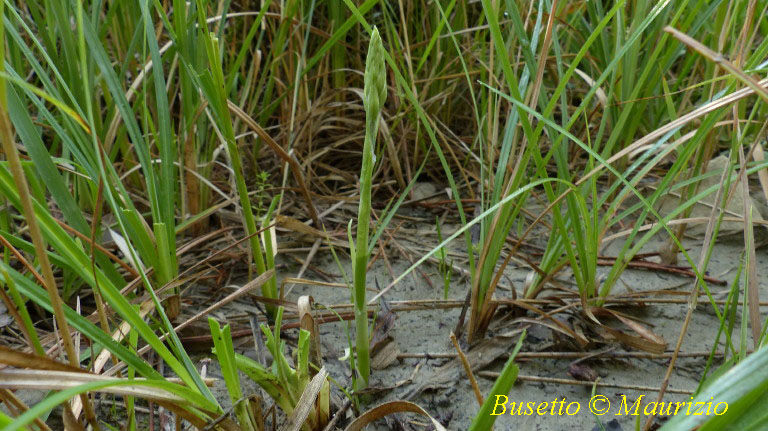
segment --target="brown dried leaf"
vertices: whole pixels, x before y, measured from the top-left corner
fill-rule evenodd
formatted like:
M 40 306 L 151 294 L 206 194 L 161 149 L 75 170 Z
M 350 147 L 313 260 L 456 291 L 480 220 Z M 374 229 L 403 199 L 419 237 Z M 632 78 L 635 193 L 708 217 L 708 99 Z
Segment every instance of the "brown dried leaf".
M 397 358 L 400 353 L 399 347 L 395 341 L 391 339 L 388 339 L 378 348 L 376 353 L 374 353 L 371 359 L 371 367 L 376 370 L 381 370 L 386 368 L 393 363 L 397 361 Z
M 599 314 L 607 315 L 615 317 L 639 335 L 650 342 L 657 344 L 666 346 L 666 341 L 659 335 L 655 333 L 644 325 L 634 320 L 619 312 L 605 308 L 599 308 L 599 309 L 592 310 Z
M 666 343 L 662 344 L 656 343 L 645 339 L 641 337 L 632 336 L 621 331 L 604 325 L 599 325 L 600 330 L 607 333 L 614 339 L 629 347 L 657 354 L 665 353 L 664 352 L 666 348 Z
M 25 368 L 41 370 L 60 371 L 64 371 L 80 373 L 86 373 L 86 371 L 51 359 L 15 350 L 4 346 L 0 346 L 0 364 L 8 365 L 18 368 Z
M 306 387 L 299 400 L 296 407 L 286 422 L 281 429 L 281 431 L 300 431 L 310 413 L 315 407 L 315 402 L 324 386 L 327 385 L 327 371 L 322 367 L 321 370 L 317 373 Z M 320 424 L 321 427 L 326 424 Z
M 7 369 L 0 371 L 0 388 L 13 389 L 48 390 L 63 390 L 75 387 L 86 383 L 125 380 L 112 377 L 80 372 L 37 370 Z M 137 385 L 108 386 L 97 390 L 99 392 L 133 396 L 158 401 L 164 401 L 180 405 L 185 405 L 188 401 L 177 395 L 158 388 Z M 134 379 L 138 383 L 142 379 Z
M 406 401 L 392 401 L 380 405 L 369 410 L 360 416 L 347 427 L 344 431 L 358 431 L 362 430 L 369 424 L 374 421 L 390 414 L 407 412 L 420 414 L 426 417 L 430 420 L 436 431 L 447 431 L 446 428 L 430 415 L 422 408 L 416 404 Z
M 577 343 L 583 347 L 587 345 L 589 342 L 583 335 L 574 331 L 564 323 L 557 319 L 547 320 L 542 320 L 523 317 L 515 319 L 515 322 L 522 322 L 545 326 L 555 331 L 573 338 Z
M 323 366 L 322 353 L 320 347 L 318 324 L 314 317 L 312 307 L 314 300 L 312 296 L 301 296 L 297 303 L 300 320 L 301 329 L 307 330 L 310 334 L 310 360 L 319 367 Z

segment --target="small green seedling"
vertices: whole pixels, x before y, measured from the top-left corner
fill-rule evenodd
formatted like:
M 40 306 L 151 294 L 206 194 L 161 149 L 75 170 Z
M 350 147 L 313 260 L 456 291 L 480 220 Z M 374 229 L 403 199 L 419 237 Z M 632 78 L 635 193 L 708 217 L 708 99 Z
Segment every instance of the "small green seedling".
M 300 399 L 315 373 L 309 363 L 311 341 L 309 332 L 301 328 L 292 368 L 285 354 L 285 342 L 280 337 L 280 329 L 284 308 L 280 307 L 276 310 L 275 328 L 273 332 L 267 325 L 260 325 L 266 339 L 265 345 L 273 358 L 272 366 L 268 368 L 260 363 L 242 355 L 234 353 L 228 324 L 222 331 L 215 320 L 209 319 L 214 337 L 215 349 L 214 351 L 219 359 L 235 413 L 240 424 L 251 423 L 252 418 L 248 416 L 253 411 L 248 405 L 248 398 L 244 399 L 236 371 L 242 371 L 262 388 L 289 417 L 297 407 Z M 318 431 L 324 429 L 330 417 L 330 382 L 326 379 L 323 383 L 316 400 L 302 428 L 306 431 Z

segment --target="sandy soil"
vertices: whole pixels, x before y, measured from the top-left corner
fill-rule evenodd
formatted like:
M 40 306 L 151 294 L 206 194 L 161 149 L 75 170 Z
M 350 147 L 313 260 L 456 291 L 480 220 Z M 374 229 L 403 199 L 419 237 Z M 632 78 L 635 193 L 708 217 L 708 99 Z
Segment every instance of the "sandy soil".
M 610 404 L 609 412 L 599 417 L 589 412 L 592 387 L 526 381 L 516 383 L 508 399 L 517 402 L 551 403 L 541 410 L 551 413 L 552 402 L 565 400 L 564 405 L 574 402 L 579 403 L 579 412 L 573 415 L 498 416 L 496 430 L 531 430 L 600 429 L 598 421 L 608 430 L 633 430 L 638 417 L 618 414 L 624 398 L 632 404 L 642 395 L 642 405 L 655 400 L 657 391 L 598 387 L 595 394 L 606 396 Z M 384 369 L 374 371 L 371 383 L 374 388 L 389 388 L 374 393 L 370 404 L 417 395 L 412 399 L 453 430 L 467 430 L 479 407 L 464 372 L 438 390 L 415 390 L 432 379 L 437 368 L 452 360 L 423 357 L 400 359 Z M 391 333 L 401 353 L 455 353 L 448 336 L 457 323 L 460 308 L 397 312 L 396 326 Z M 668 359 L 613 358 L 598 357 L 578 362 L 596 371 L 603 383 L 654 388 L 660 386 L 668 364 Z M 674 348 L 686 310 L 686 304 L 648 304 L 643 307 L 634 306 L 618 308 L 623 312 L 638 318 L 669 344 L 667 350 Z M 499 315 L 503 323 L 495 324 L 490 336 L 513 332 L 519 328 L 528 327 L 528 335 L 522 350 L 526 352 L 547 352 L 580 351 L 576 343 L 544 326 L 517 323 L 505 316 L 510 310 L 501 310 Z M 622 277 L 615 293 L 669 289 L 680 292 L 680 296 L 662 296 L 666 298 L 684 298 L 692 285 L 692 279 L 665 273 L 629 269 Z M 433 265 L 426 264 L 420 273 L 409 276 L 384 296 L 388 301 L 442 299 L 442 284 Z M 323 351 L 331 376 L 342 385 L 348 385 L 350 372 L 347 363 L 339 360 L 348 346 L 346 323 L 330 323 L 321 325 Z M 683 352 L 698 352 L 711 350 L 719 323 L 706 298 L 702 298 L 689 327 L 682 348 Z M 743 245 L 738 242 L 722 241 L 716 246 L 708 275 L 731 282 L 737 272 Z M 679 358 L 668 388 L 693 392 L 701 378 L 707 357 Z M 529 359 L 520 361 L 520 375 L 574 380 L 567 372 L 574 359 Z M 346 289 L 296 285 L 289 299 L 294 300 L 300 295 L 312 295 L 318 304 L 336 304 L 350 302 Z M 390 249 L 389 268 L 382 258 L 377 261 L 369 275 L 372 286 L 375 278 L 382 287 L 409 266 L 402 258 L 392 259 L 398 252 Z M 595 342 L 584 350 L 597 352 L 607 349 L 617 352 L 637 351 L 599 337 L 580 323 L 585 319 L 561 312 L 557 317 L 570 325 L 583 326 L 586 337 Z M 325 273 L 334 275 L 338 282 L 342 281 L 337 263 L 327 254 L 320 254 L 311 262 Z M 519 295 L 528 270 L 521 266 L 506 270 L 504 284 L 516 288 Z M 379 429 L 398 429 L 399 424 L 410 421 L 414 429 L 428 429 L 417 425 L 426 423 L 422 418 L 410 416 L 394 421 L 379 421 Z M 463 300 L 468 281 L 455 275 L 449 297 Z M 685 245 L 691 249 L 691 257 L 698 258 L 700 240 L 687 240 Z M 667 393 L 664 402 L 683 402 L 688 400 L 688 395 Z M 711 286 L 715 299 L 724 299 L 729 286 Z M 758 268 L 768 268 L 768 251 L 758 250 Z M 481 392 L 488 394 L 493 379 L 478 377 Z M 768 298 L 768 280 L 763 276 L 760 281 L 761 299 Z M 299 264 L 292 264 L 283 269 L 283 276 L 294 276 L 299 269 Z M 505 360 L 501 357 L 484 369 L 490 371 L 499 371 Z M 414 244 L 430 247 L 430 240 L 415 236 Z M 512 337 L 500 340 L 511 350 L 517 339 Z M 662 242 L 658 241 L 647 246 L 648 251 L 656 251 Z M 346 274 L 352 274 L 346 258 L 341 256 Z M 498 291 L 497 297 L 512 297 L 511 291 Z M 614 247 L 607 247 L 603 255 L 615 255 Z M 413 226 L 410 228 L 429 230 L 430 226 Z M 568 274 L 564 273 L 558 278 L 567 283 Z M 553 291 L 544 291 L 542 296 L 557 294 Z M 310 270 L 304 277 L 316 279 Z M 716 359 L 713 368 L 721 363 Z
M 460 308 L 396 312 L 396 324 L 390 333 L 401 353 L 424 354 L 421 358 L 401 358 L 384 369 L 373 371 L 371 386 L 377 390 L 370 396 L 369 407 L 384 401 L 410 397 L 452 430 L 467 430 L 479 407 L 463 370 L 437 389 L 417 390 L 434 380 L 438 368 L 455 359 L 433 358 L 426 354 L 455 353 L 448 334 L 457 326 Z M 641 395 L 643 404 L 655 400 L 656 391 L 598 387 L 595 394 L 604 395 L 610 403 L 609 412 L 599 417 L 589 412 L 592 387 L 525 381 L 518 381 L 508 395 L 510 401 L 537 404 L 547 402 L 544 415 L 519 416 L 506 414 L 498 417 L 496 430 L 600 430 L 598 422 L 607 430 L 633 430 L 638 417 L 618 415 L 624 396 L 631 406 Z M 500 309 L 489 335 L 502 351 L 511 351 L 518 335 L 501 339 L 502 334 L 517 334 L 524 326 L 528 332 L 522 352 L 599 352 L 607 349 L 613 352 L 639 351 L 599 337 L 576 308 L 571 313 L 557 313 L 556 318 L 572 327 L 581 328 L 591 344 L 583 349 L 571 339 L 541 325 L 515 322 L 508 309 Z M 668 364 L 668 359 L 610 358 L 601 356 L 577 362 L 596 372 L 603 383 L 654 388 L 660 386 Z M 624 307 L 619 310 L 640 320 L 668 343 L 667 351 L 673 349 L 687 305 L 666 303 Z M 669 289 L 679 292 L 680 296 L 658 296 L 665 298 L 685 298 L 693 279 L 665 273 L 629 269 L 622 276 L 615 293 Z M 443 299 L 442 283 L 434 265 L 427 263 L 383 296 L 388 301 Z M 348 346 L 347 323 L 322 323 L 320 330 L 325 364 L 332 378 L 342 386 L 350 385 L 348 362 L 340 360 Z M 706 298 L 702 298 L 694 314 L 682 347 L 683 352 L 709 351 L 712 347 L 719 322 Z M 740 238 L 718 241 L 709 268 L 709 275 L 731 282 L 736 275 L 743 248 Z M 524 359 L 519 361 L 520 375 L 573 380 L 568 371 L 574 359 Z M 679 358 L 670 381 L 670 389 L 693 391 L 703 375 L 706 357 Z M 370 286 L 385 286 L 411 264 L 391 244 L 387 250 L 388 260 L 378 259 L 369 274 Z M 406 222 L 398 239 L 416 251 L 429 249 L 437 243 L 433 223 Z M 343 288 L 297 285 L 287 298 L 293 302 L 301 295 L 312 295 L 319 306 L 351 302 L 349 291 Z M 247 310 L 254 308 L 247 297 L 215 312 L 214 317 L 240 328 L 247 327 Z M 429 429 L 422 418 L 411 415 L 378 421 L 375 429 Z M 311 264 L 335 282 L 343 282 L 340 269 L 329 253 L 320 251 Z M 511 264 L 501 284 L 515 288 L 519 296 L 529 270 L 522 265 Z M 193 289 L 186 298 L 194 305 L 183 312 L 190 315 L 199 311 L 195 296 L 204 295 L 211 301 L 232 291 L 201 286 L 198 291 Z M 217 364 L 211 361 L 209 347 L 204 346 L 192 357 L 212 377 L 221 377 Z M 463 301 L 468 287 L 467 278 L 454 274 L 449 297 Z M 552 401 L 562 401 L 564 410 L 569 403 L 579 403 L 579 412 L 572 415 L 551 414 Z M 297 276 L 300 264 L 283 257 L 279 278 Z M 247 355 L 253 352 L 253 341 L 247 337 L 236 339 L 238 350 Z M 758 270 L 768 267 L 768 250 L 764 247 L 757 252 Z M 694 259 L 698 258 L 701 240 L 689 239 L 685 243 Z M 222 381 L 213 389 L 225 405 L 230 402 Z M 487 395 L 494 379 L 477 377 L 481 392 Z M 500 371 L 505 359 L 501 357 L 484 367 L 482 371 Z M 729 286 L 711 286 L 715 299 L 724 299 Z M 761 300 L 768 300 L 768 278 L 761 276 L 760 281 Z M 668 393 L 663 401 L 682 402 L 688 400 L 688 395 Z M 103 417 L 115 418 L 115 411 L 109 403 L 102 403 Z M 260 389 L 245 377 L 242 383 L 247 394 Z M 310 268 L 303 277 L 319 281 L 323 277 Z M 602 250 L 602 255 L 615 256 L 619 243 Z M 345 272 L 350 275 L 349 257 L 342 253 L 340 257 Z M 512 292 L 508 289 L 496 292 L 498 298 L 512 298 Z M 557 278 L 570 289 L 568 271 Z M 658 251 L 660 240 L 646 246 L 647 251 Z M 28 402 L 34 403 L 42 394 L 29 394 Z M 563 295 L 556 291 L 543 291 L 542 296 Z M 296 331 L 287 331 L 284 338 L 295 339 Z M 341 403 L 340 391 L 334 390 L 337 402 Z M 306 252 L 293 254 L 304 260 Z M 445 226 L 445 234 L 451 233 L 451 226 Z M 208 333 L 200 327 L 196 335 Z M 428 220 L 435 216 L 428 214 L 421 219 Z M 734 336 L 738 338 L 738 321 Z M 543 241 L 543 234 L 534 240 Z M 721 364 L 716 359 L 713 368 Z

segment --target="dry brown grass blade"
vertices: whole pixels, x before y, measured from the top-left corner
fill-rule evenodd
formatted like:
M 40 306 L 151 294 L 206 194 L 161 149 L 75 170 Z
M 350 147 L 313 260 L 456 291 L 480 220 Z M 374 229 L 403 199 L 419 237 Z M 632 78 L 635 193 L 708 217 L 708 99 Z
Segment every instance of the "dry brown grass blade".
M 527 301 L 521 300 L 507 300 L 505 302 L 539 315 L 536 319 L 522 317 L 515 320 L 546 326 L 553 330 L 564 334 L 573 338 L 576 342 L 582 346 L 586 346 L 589 342 L 583 335 L 578 334 L 569 327 L 569 326 L 553 316 L 557 311 L 547 312 L 535 306 Z
M 753 208 L 749 193 L 749 187 L 748 180 L 746 176 L 747 163 L 747 159 L 744 154 L 743 148 L 739 145 L 739 158 L 741 165 L 741 183 L 745 198 L 743 201 L 744 215 L 744 242 L 747 256 L 747 260 L 745 270 L 747 276 L 746 295 L 749 314 L 749 321 L 753 337 L 753 344 L 756 349 L 760 345 L 762 325 L 759 304 L 759 289 L 756 264 L 757 260 L 755 246 L 754 230 L 752 220 Z
M 747 97 L 755 93 L 754 89 L 748 87 L 741 89 L 721 98 L 708 103 L 700 107 L 657 129 L 619 151 L 607 160 L 607 164 L 611 164 L 624 157 L 630 154 L 637 149 L 654 141 L 669 132 L 693 121 L 716 110 L 729 105 Z M 593 169 L 577 181 L 575 186 L 579 186 L 596 174 L 606 168 L 601 164 Z M 768 77 L 758 82 L 759 86 L 765 88 L 768 84 Z M 556 202 L 565 197 L 565 194 L 560 196 Z M 570 193 L 570 189 L 565 193 Z
M 85 371 L 77 367 L 73 367 L 70 365 L 56 361 L 47 357 L 40 356 L 15 350 L 5 346 L 0 345 L 0 364 L 20 368 L 28 368 L 42 370 L 59 371 L 63 371 L 79 373 L 85 373 Z
M 283 160 L 288 164 L 296 182 L 303 195 L 306 202 L 310 217 L 317 228 L 321 226 L 319 221 L 318 214 L 313 204 L 309 190 L 305 183 L 301 168 L 297 160 L 283 149 L 261 126 L 239 107 L 231 101 L 227 100 L 229 110 L 239 118 Z
M 349 243 L 328 237 L 330 236 L 321 230 L 314 228 L 294 218 L 279 214 L 275 218 L 276 223 L 281 227 L 291 230 L 298 233 L 309 235 L 331 242 L 334 245 L 342 247 L 347 247 Z
M 83 384 L 95 382 L 122 380 L 110 377 L 79 372 L 40 370 L 9 369 L 0 371 L 0 388 L 13 389 L 50 390 L 62 390 L 72 388 Z M 187 401 L 180 397 L 161 389 L 135 385 L 105 387 L 97 391 L 115 394 L 133 396 L 148 399 L 170 402 L 179 405 L 186 405 Z M 132 379 L 138 381 L 144 379 Z
M 160 400 L 154 400 L 155 403 L 187 421 L 193 425 L 194 429 L 205 431 L 211 429 L 225 431 L 243 431 L 232 419 L 225 417 L 216 423 L 215 428 L 208 428 L 205 421 L 176 404 Z M 176 421 L 177 426 L 176 430 L 182 429 L 180 420 Z M 210 416 L 212 412 L 205 412 Z
M 542 84 L 544 71 L 546 70 L 547 53 L 548 53 L 551 47 L 553 29 L 558 7 L 558 0 L 553 0 L 548 16 L 544 39 L 539 56 L 536 69 L 537 73 L 534 83 L 533 90 L 529 93 L 529 97 L 526 103 L 530 108 L 534 109 L 538 101 Z M 528 114 L 529 122 L 533 120 L 533 114 Z
M 454 332 L 451 332 L 450 337 L 452 343 L 457 352 L 458 356 L 461 361 L 462 365 L 469 380 L 476 398 L 479 406 L 483 406 L 484 398 L 480 390 L 469 363 L 458 342 L 458 340 Z
M 594 315 L 608 315 L 616 318 L 646 341 L 648 343 L 639 342 L 639 340 L 630 341 L 634 344 L 642 345 L 642 350 L 657 353 L 661 353 L 665 351 L 667 343 L 661 336 L 655 333 L 645 326 L 627 316 L 617 311 L 602 307 L 596 307 L 592 309 Z
M 693 217 L 689 218 L 682 218 L 669 221 L 665 223 L 669 226 L 684 224 L 688 225 L 708 223 L 709 219 L 708 217 Z M 603 241 L 606 242 L 626 236 L 632 233 L 633 229 L 626 229 L 628 230 L 621 231 L 606 237 Z M 638 232 L 647 231 L 654 228 L 659 223 L 649 223 L 638 228 Z M 743 222 L 745 218 L 741 217 L 723 217 L 722 222 Z M 753 224 L 763 225 L 768 227 L 768 221 L 753 220 Z
M 586 346 L 589 342 L 585 338 L 563 324 L 557 321 L 557 319 L 545 320 L 538 318 L 520 317 L 514 320 L 517 323 L 526 323 L 544 326 L 555 332 L 568 336 L 582 346 Z
M 684 44 L 696 51 L 727 71 L 739 80 L 754 90 L 764 101 L 768 102 L 768 91 L 761 84 L 738 67 L 729 61 L 720 53 L 714 51 L 682 32 L 667 25 L 664 31 L 670 34 Z
M 62 420 L 64 427 L 64 431 L 86 431 L 84 427 L 78 421 L 71 409 L 64 409 Z
M 643 337 L 631 335 L 624 332 L 605 325 L 598 325 L 600 329 L 604 331 L 621 343 L 631 348 L 641 350 L 655 354 L 659 354 L 663 353 L 666 347 L 666 343 L 660 344 L 649 340 Z
M 699 131 L 698 127 L 691 130 L 678 139 L 670 143 L 658 146 L 655 152 L 665 151 L 671 154 L 671 151 L 693 138 Z M 646 144 L 639 148 L 635 148 L 629 156 L 629 159 L 633 159 L 644 153 L 646 151 L 656 146 L 655 144 Z M 733 120 L 725 120 L 717 122 L 712 126 L 711 131 L 719 127 L 730 126 L 734 124 Z
M 321 238 L 316 239 L 307 255 L 306 259 L 303 261 L 302 265 L 295 278 L 302 278 L 305 272 L 310 265 L 312 260 L 319 249 L 322 242 Z M 288 295 L 293 289 L 295 285 L 291 284 L 285 291 L 285 295 Z M 281 284 L 281 299 L 283 297 L 282 293 L 286 284 L 284 280 Z
M 391 165 L 391 169 L 400 188 L 405 189 L 407 185 L 403 172 L 396 148 L 387 123 L 382 116 L 379 126 L 379 132 L 385 145 L 388 157 L 387 160 Z
M 416 404 L 406 401 L 391 401 L 380 405 L 369 410 L 360 416 L 345 428 L 345 431 L 358 431 L 362 430 L 370 423 L 385 416 L 396 413 L 404 413 L 408 412 L 422 415 L 428 418 L 436 431 L 447 431 L 447 429 L 422 408 Z
M 307 285 L 312 286 L 330 287 L 337 288 L 349 288 L 346 284 L 342 283 L 326 282 L 307 279 L 301 278 L 288 277 L 283 280 L 283 285 L 290 283 L 295 284 Z M 375 289 L 369 288 L 370 291 L 375 291 Z
M 283 431 L 300 431 L 303 425 L 310 413 L 315 407 L 315 402 L 326 381 L 328 374 L 323 366 L 306 387 L 299 400 L 296 407 L 280 430 Z

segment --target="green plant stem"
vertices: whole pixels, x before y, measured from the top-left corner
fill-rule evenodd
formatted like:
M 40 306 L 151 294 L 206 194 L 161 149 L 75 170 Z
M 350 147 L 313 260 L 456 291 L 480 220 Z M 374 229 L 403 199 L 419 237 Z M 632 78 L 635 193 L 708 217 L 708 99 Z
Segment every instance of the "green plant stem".
M 367 386 L 370 374 L 369 361 L 368 321 L 366 301 L 366 285 L 367 267 L 369 259 L 368 244 L 370 221 L 371 193 L 373 164 L 373 144 L 375 140 L 375 135 L 370 126 L 372 119 L 367 119 L 368 126 L 366 132 L 363 151 L 363 160 L 361 172 L 360 192 L 354 273 L 354 294 L 356 334 L 357 368 L 360 374 L 362 387 Z
M 361 378 L 356 383 L 356 389 L 367 387 L 370 373 L 368 338 L 368 327 L 366 297 L 366 274 L 369 257 L 369 236 L 371 205 L 371 192 L 374 158 L 374 148 L 378 130 L 379 115 L 386 98 L 386 70 L 384 61 L 385 53 L 379 31 L 374 27 L 371 34 L 364 78 L 364 95 L 363 100 L 366 113 L 366 127 L 362 158 L 362 164 L 360 178 L 360 192 L 356 251 L 353 251 L 354 261 L 354 295 L 353 300 L 355 308 L 357 368 Z
M 267 269 L 264 254 L 257 233 L 257 227 L 250 201 L 240 154 L 237 144 L 230 114 L 227 104 L 227 96 L 225 92 L 225 80 L 220 58 L 220 49 L 218 41 L 213 34 L 203 32 L 207 56 L 211 68 L 209 73 L 204 74 L 201 78 L 203 92 L 209 101 L 214 117 L 218 119 L 221 126 L 221 131 L 225 141 L 230 158 L 231 167 L 235 177 L 235 183 L 237 192 L 242 209 L 243 222 L 247 234 L 251 236 L 249 242 L 258 274 L 263 274 Z M 200 28 L 206 28 L 205 16 L 201 12 L 205 10 L 202 2 L 198 0 L 198 15 Z M 276 310 L 274 306 L 267 305 L 268 314 L 274 317 Z

